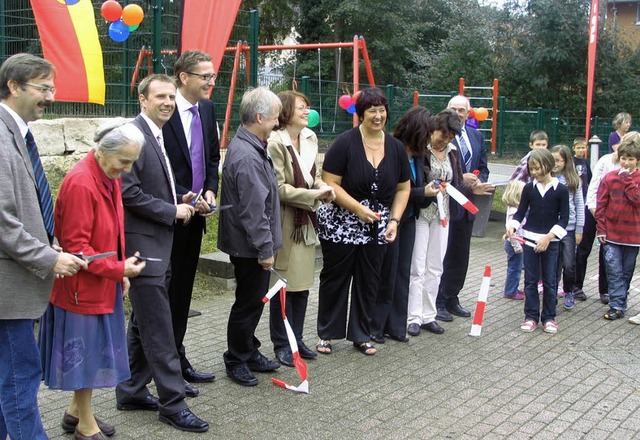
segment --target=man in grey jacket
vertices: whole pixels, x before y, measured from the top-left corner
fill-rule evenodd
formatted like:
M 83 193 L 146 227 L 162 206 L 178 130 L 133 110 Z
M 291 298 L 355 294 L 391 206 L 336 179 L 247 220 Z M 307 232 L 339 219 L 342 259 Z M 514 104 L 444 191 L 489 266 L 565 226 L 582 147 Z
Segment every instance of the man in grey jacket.
M 271 161 L 267 154 L 267 140 L 271 132 L 278 124 L 278 116 L 282 107 L 279 98 L 266 88 L 261 87 L 245 92 L 240 105 L 241 125 L 228 147 L 222 173 L 221 205 L 232 205 L 231 209 L 220 212 L 218 240 L 218 248 L 229 255 L 233 265 L 237 285 L 235 293 L 236 299 L 232 307 L 228 323 L 228 350 L 223 354 L 228 376 L 237 383 L 244 386 L 258 385 L 258 379 L 251 371 L 265 372 L 277 369 L 280 364 L 265 357 L 259 352 L 260 342 L 254 335 L 264 307 L 262 298 L 269 288 L 269 270 L 273 266 L 275 254 L 282 248 L 282 239 L 277 181 Z
M 34 336 L 34 320 L 42 316 L 48 303 L 54 277 L 71 276 L 81 269 L 86 269 L 87 265 L 83 260 L 53 248 L 53 207 L 49 187 L 34 140 L 27 123 L 41 118 L 45 110 L 54 100 L 53 66 L 47 60 L 28 54 L 16 54 L 5 61 L 0 68 L 0 281 L 2 285 L 0 289 L 0 440 L 8 436 L 12 439 L 46 439 L 37 404 L 37 394 L 42 375 L 40 356 Z

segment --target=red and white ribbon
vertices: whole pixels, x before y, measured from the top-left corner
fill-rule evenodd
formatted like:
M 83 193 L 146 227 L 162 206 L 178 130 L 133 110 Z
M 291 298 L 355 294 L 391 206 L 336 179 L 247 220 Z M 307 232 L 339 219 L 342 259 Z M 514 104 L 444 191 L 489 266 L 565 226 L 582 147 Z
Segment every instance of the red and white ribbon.
M 469 335 L 479 337 L 481 332 L 485 309 L 487 301 L 491 278 L 491 266 L 486 266 L 478 297 L 472 325 Z
M 472 214 L 476 214 L 479 211 L 477 207 L 463 194 L 452 185 L 450 183 L 442 182 L 441 186 L 442 185 L 450 196 L 451 197 L 464 208 Z
M 443 228 L 446 228 L 448 222 L 444 208 L 444 197 L 442 193 L 438 192 L 436 196 L 438 210 L 440 222 Z
M 299 353 L 296 338 L 291 326 L 286 316 L 286 284 L 281 277 L 276 282 L 263 298 L 264 303 L 268 302 L 278 291 L 280 295 L 281 307 L 281 312 L 289 343 L 292 353 L 294 366 L 302 383 L 297 386 L 292 385 L 282 380 L 273 378 L 271 379 L 274 384 L 298 393 L 309 393 L 309 387 L 307 373 L 307 364 L 301 357 Z
M 520 236 L 514 235 L 513 234 L 510 238 L 514 239 L 514 240 L 519 242 L 522 244 L 524 244 L 529 246 L 535 248 L 536 244 Z

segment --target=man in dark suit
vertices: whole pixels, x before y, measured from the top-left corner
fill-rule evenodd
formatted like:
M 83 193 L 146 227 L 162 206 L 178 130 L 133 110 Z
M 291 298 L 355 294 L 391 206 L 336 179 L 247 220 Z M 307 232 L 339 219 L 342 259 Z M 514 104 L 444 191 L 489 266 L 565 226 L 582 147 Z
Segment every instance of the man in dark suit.
M 205 209 L 199 210 L 189 223 L 179 220 L 174 231 L 171 265 L 172 275 L 169 290 L 174 336 L 179 355 L 183 377 L 189 382 L 209 382 L 215 379 L 215 374 L 196 371 L 186 357 L 183 341 L 185 336 L 195 277 L 200 253 L 202 237 L 210 207 L 215 206 L 218 187 L 218 170 L 220 158 L 218 132 L 213 103 L 209 98 L 210 89 L 215 83 L 216 77 L 210 55 L 197 51 L 187 51 L 182 54 L 174 64 L 174 72 L 178 85 L 176 96 L 176 110 L 163 128 L 165 147 L 175 175 L 177 192 L 182 193 L 202 191 Z
M 447 250 L 443 264 L 443 271 L 436 301 L 437 312 L 436 319 L 443 321 L 453 321 L 453 315 L 463 317 L 471 317 L 470 312 L 462 307 L 459 302 L 458 295 L 464 285 L 469 262 L 470 243 L 475 215 L 471 214 L 456 202 L 451 199 L 450 206 L 451 217 Z M 465 125 L 470 109 L 470 103 L 467 97 L 459 95 L 452 98 L 448 104 L 448 108 L 454 110 L 458 113 L 463 127 L 460 135 L 456 136 L 454 143 L 457 148 L 464 175 L 465 188 L 459 188 L 472 201 L 474 195 L 489 195 L 494 191 L 494 187 L 487 182 L 489 174 L 484 138 L 481 132 Z
M 208 424 L 194 415 L 185 404 L 185 385 L 174 340 L 168 290 L 171 273 L 170 268 L 170 259 L 174 225 L 177 220 L 190 221 L 195 211 L 189 203 L 194 197 L 194 193 L 181 194 L 176 192 L 173 174 L 163 143 L 161 128 L 169 119 L 174 110 L 176 89 L 174 80 L 166 75 L 152 75 L 142 79 L 138 90 L 142 113 L 132 122 L 145 134 L 145 141 L 138 159 L 133 166 L 131 172 L 122 176 L 123 204 L 125 208 L 125 227 L 126 249 L 129 254 L 139 251 L 142 256 L 158 258 L 162 261 L 148 261 L 144 275 L 131 280 L 130 297 L 132 309 L 127 335 L 131 374 L 131 378 L 119 384 L 116 389 L 117 408 L 123 410 L 143 409 L 148 410 L 159 410 L 159 420 L 185 431 L 202 432 L 208 431 Z M 152 396 L 146 386 L 153 379 L 158 390 L 159 400 Z
M 0 438 L 47 440 L 37 405 L 37 395 L 42 376 L 40 355 L 34 336 L 34 320 L 42 316 L 47 306 L 55 276 L 73 276 L 78 270 L 87 268 L 87 264 L 78 258 L 53 248 L 53 205 L 47 179 L 44 173 L 37 149 L 27 123 L 42 118 L 45 109 L 54 102 L 54 67 L 47 60 L 28 54 L 16 54 L 5 60 L 0 69 L 0 274 L 3 286 L 0 290 Z

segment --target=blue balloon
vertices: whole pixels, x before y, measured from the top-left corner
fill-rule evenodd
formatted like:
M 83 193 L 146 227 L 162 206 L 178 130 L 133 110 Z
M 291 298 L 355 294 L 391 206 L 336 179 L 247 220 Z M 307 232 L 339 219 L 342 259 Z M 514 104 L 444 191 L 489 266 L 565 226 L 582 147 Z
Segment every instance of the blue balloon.
M 466 121 L 465 125 L 474 129 L 478 129 L 479 127 L 479 122 L 474 118 L 468 118 Z
M 353 114 L 356 113 L 356 107 L 355 103 L 352 103 L 346 110 L 349 114 Z
M 66 5 L 74 5 L 80 1 L 81 0 L 65 0 Z
M 129 26 L 119 20 L 118 21 L 112 22 L 109 27 L 108 31 L 110 38 L 116 42 L 124 42 L 128 38 L 130 33 Z

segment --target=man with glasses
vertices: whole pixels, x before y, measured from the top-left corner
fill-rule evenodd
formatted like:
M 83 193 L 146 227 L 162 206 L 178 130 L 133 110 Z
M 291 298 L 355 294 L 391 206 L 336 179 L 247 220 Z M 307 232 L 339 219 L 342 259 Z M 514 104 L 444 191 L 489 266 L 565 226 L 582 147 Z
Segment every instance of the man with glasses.
M 275 254 L 282 248 L 282 237 L 277 180 L 271 160 L 267 153 L 267 140 L 274 128 L 278 126 L 278 117 L 282 108 L 281 100 L 273 93 L 262 86 L 245 93 L 240 104 L 241 125 L 229 145 L 222 172 L 223 182 L 221 193 L 221 204 L 231 204 L 231 208 L 220 212 L 218 240 L 218 248 L 230 256 L 237 284 L 234 303 L 229 316 L 227 334 L 228 349 L 224 354 L 227 375 L 238 384 L 245 386 L 256 386 L 259 380 L 251 371 L 266 372 L 280 368 L 280 363 L 267 359 L 259 350 L 260 342 L 254 334 L 264 307 L 262 299 L 269 287 L 270 270 L 273 266 Z
M 220 154 L 218 128 L 213 103 L 208 97 L 216 78 L 211 57 L 207 54 L 199 51 L 185 51 L 174 64 L 174 71 L 178 86 L 176 96 L 176 110 L 163 128 L 165 146 L 175 175 L 177 191 L 183 193 L 191 191 L 197 194 L 202 190 L 202 197 L 196 206 L 196 215 L 187 223 L 178 220 L 174 233 L 171 260 L 172 276 L 169 289 L 174 335 L 177 349 L 180 356 L 181 368 L 188 396 L 195 397 L 199 391 L 188 383 L 212 382 L 215 378 L 214 374 L 196 371 L 186 357 L 184 340 L 203 233 L 206 227 L 206 217 L 212 215 L 211 208 L 215 207 L 218 188 Z
M 37 394 L 42 375 L 40 356 L 34 336 L 34 321 L 44 313 L 49 299 L 54 277 L 73 276 L 78 270 L 87 268 L 86 262 L 52 247 L 54 229 L 52 198 L 36 145 L 27 123 L 41 118 L 46 108 L 53 103 L 55 90 L 53 85 L 54 67 L 47 60 L 28 54 L 17 54 L 7 59 L 0 67 L 0 280 L 3 284 L 0 294 L 0 439 L 10 438 L 14 440 L 31 439 L 47 439 L 41 420 L 37 404 Z

